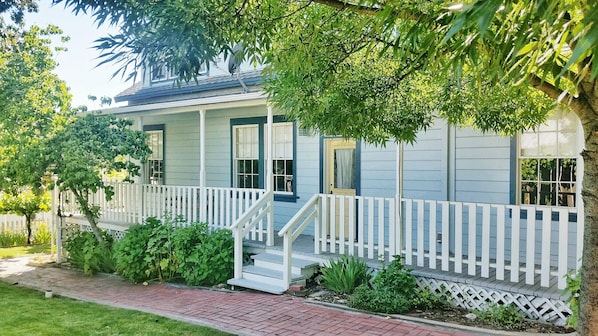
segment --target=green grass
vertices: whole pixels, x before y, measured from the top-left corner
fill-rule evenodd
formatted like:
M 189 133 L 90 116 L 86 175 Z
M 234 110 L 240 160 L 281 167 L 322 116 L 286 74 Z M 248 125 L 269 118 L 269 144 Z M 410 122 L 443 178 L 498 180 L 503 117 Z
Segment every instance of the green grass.
M 0 248 L 0 259 L 7 259 L 16 257 L 29 255 L 36 254 L 49 254 L 51 249 L 50 244 L 40 244 L 42 245 L 20 246 L 5 248 Z
M 145 335 L 230 335 L 219 331 L 150 314 L 105 306 L 58 297 L 44 299 L 44 293 L 28 289 L 17 287 L 0 282 L 0 334 L 10 336 L 29 335 L 33 336 L 42 335 L 67 335 L 71 336 L 84 335 L 117 335 L 121 336 L 130 335 L 140 336 Z

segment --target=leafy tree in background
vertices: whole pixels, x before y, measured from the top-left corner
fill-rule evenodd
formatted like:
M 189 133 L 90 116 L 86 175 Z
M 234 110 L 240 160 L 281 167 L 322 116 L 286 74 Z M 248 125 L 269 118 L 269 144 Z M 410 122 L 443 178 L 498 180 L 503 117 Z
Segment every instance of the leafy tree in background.
M 34 193 L 32 189 L 26 189 L 15 195 L 8 193 L 3 193 L 0 197 L 0 213 L 13 213 L 25 217 L 26 221 L 27 235 L 27 245 L 31 244 L 31 240 L 32 228 L 31 223 L 37 213 L 49 211 L 51 201 L 49 192 Z
M 560 100 L 569 105 L 581 120 L 585 134 L 583 194 L 585 209 L 585 228 L 579 333 L 590 336 L 592 330 L 598 330 L 598 241 L 598 102 L 598 62 L 595 58 L 598 47 L 598 2 L 591 0 L 465 0 L 461 3 L 443 0 L 408 0 L 395 2 L 322 0 L 303 2 L 269 0 L 249 2 L 244 0 L 208 0 L 144 2 L 125 0 L 53 0 L 77 11 L 91 11 L 99 23 L 122 23 L 122 33 L 100 39 L 98 47 L 104 50 L 104 62 L 120 62 L 123 72 L 134 76 L 138 64 L 165 62 L 174 68 L 182 80 L 191 80 L 200 72 L 205 61 L 211 61 L 222 52 L 229 53 L 232 45 L 242 42 L 250 60 L 271 64 L 270 71 L 276 75 L 266 88 L 275 104 L 285 111 L 289 111 L 301 122 L 324 131 L 334 129 L 346 136 L 360 137 L 373 142 L 384 142 L 386 136 L 411 142 L 416 131 L 429 123 L 425 104 L 404 110 L 395 104 L 406 101 L 396 95 L 404 91 L 416 96 L 423 71 L 432 84 L 438 78 L 445 96 L 451 98 L 447 108 L 439 107 L 439 114 L 450 121 L 471 124 L 483 130 L 512 133 L 536 123 L 543 117 L 542 112 L 514 112 L 508 109 L 500 111 L 475 104 L 485 101 L 499 84 L 524 94 L 531 88 L 554 100 Z M 350 124 L 335 116 L 350 117 Z M 389 99 L 390 103 L 386 105 L 378 99 Z M 466 90 L 465 101 L 459 91 Z M 295 88 L 306 83 L 306 89 Z M 364 102 L 352 108 L 354 102 Z
M 100 243 L 104 239 L 97 225 L 100 215 L 100 206 L 90 203 L 90 196 L 100 190 L 104 190 L 107 200 L 111 199 L 114 193 L 112 186 L 106 183 L 102 177 L 104 173 L 114 171 L 121 171 L 126 173 L 125 181 L 131 181 L 132 177 L 139 175 L 140 169 L 137 162 L 144 162 L 151 151 L 145 141 L 145 136 L 143 132 L 131 129 L 132 121 L 125 119 L 117 119 L 113 116 L 103 116 L 95 113 L 91 113 L 77 118 L 65 128 L 56 133 L 52 139 L 39 151 L 35 150 L 39 157 L 43 157 L 43 166 L 57 175 L 56 185 L 63 191 L 71 191 L 82 213 L 90 224 L 93 232 Z

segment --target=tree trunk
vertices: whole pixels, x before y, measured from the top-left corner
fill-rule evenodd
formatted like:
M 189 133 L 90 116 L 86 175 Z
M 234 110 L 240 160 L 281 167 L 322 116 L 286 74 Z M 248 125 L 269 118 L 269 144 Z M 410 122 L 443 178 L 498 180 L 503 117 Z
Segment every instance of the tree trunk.
M 583 111 L 577 111 L 583 124 L 585 143 L 585 148 L 582 154 L 584 165 L 582 195 L 584 206 L 584 214 L 579 214 L 585 217 L 581 286 L 579 319 L 578 324 L 578 334 L 582 336 L 589 336 L 598 334 L 598 91 L 593 86 L 592 90 L 582 90 L 588 95 L 585 97 L 588 108 Z
M 31 245 L 31 232 L 32 234 L 31 223 L 32 217 L 31 215 L 27 215 L 25 216 L 26 220 L 27 236 L 27 245 Z
M 101 232 L 97 225 L 98 221 L 97 215 L 92 211 L 92 205 L 88 201 L 86 197 L 82 197 L 78 192 L 73 191 L 77 202 L 84 216 L 88 221 L 93 232 L 98 242 L 103 242 L 104 240 L 102 236 Z

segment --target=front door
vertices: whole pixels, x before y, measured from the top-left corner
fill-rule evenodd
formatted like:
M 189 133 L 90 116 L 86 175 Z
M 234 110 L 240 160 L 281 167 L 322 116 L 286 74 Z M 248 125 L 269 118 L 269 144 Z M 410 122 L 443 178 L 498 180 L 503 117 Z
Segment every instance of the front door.
M 339 139 L 325 139 L 325 167 L 324 192 L 330 194 L 352 196 L 356 196 L 356 142 L 353 140 Z M 349 217 L 356 215 L 349 212 L 349 199 L 345 199 L 344 210 L 343 214 L 340 213 L 340 205 L 337 198 L 335 204 L 335 209 L 330 209 L 329 213 L 331 217 L 334 216 L 334 236 L 339 237 L 341 222 L 344 229 L 344 237 L 347 238 L 349 233 Z M 329 232 L 332 232 L 333 228 L 329 226 Z

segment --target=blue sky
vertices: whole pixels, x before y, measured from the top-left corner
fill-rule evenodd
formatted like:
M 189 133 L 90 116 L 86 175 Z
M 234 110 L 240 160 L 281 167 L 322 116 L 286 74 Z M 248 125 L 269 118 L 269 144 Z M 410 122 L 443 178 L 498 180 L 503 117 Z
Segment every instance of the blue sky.
M 103 26 L 99 28 L 95 25 L 92 18 L 88 15 L 80 14 L 76 16 L 69 10 L 60 5 L 52 7 L 50 0 L 39 0 L 39 13 L 29 14 L 26 18 L 26 24 L 31 25 L 45 26 L 52 24 L 60 27 L 71 39 L 65 46 L 69 50 L 55 55 L 59 65 L 55 72 L 67 83 L 73 96 L 73 106 L 86 105 L 91 108 L 97 107 L 87 99 L 88 95 L 112 97 L 133 84 L 131 81 L 127 82 L 121 81 L 120 77 L 111 78 L 112 73 L 118 68 L 112 65 L 103 65 L 97 68 L 99 52 L 93 48 L 93 41 L 110 33 L 115 33 L 118 29 L 111 27 Z

